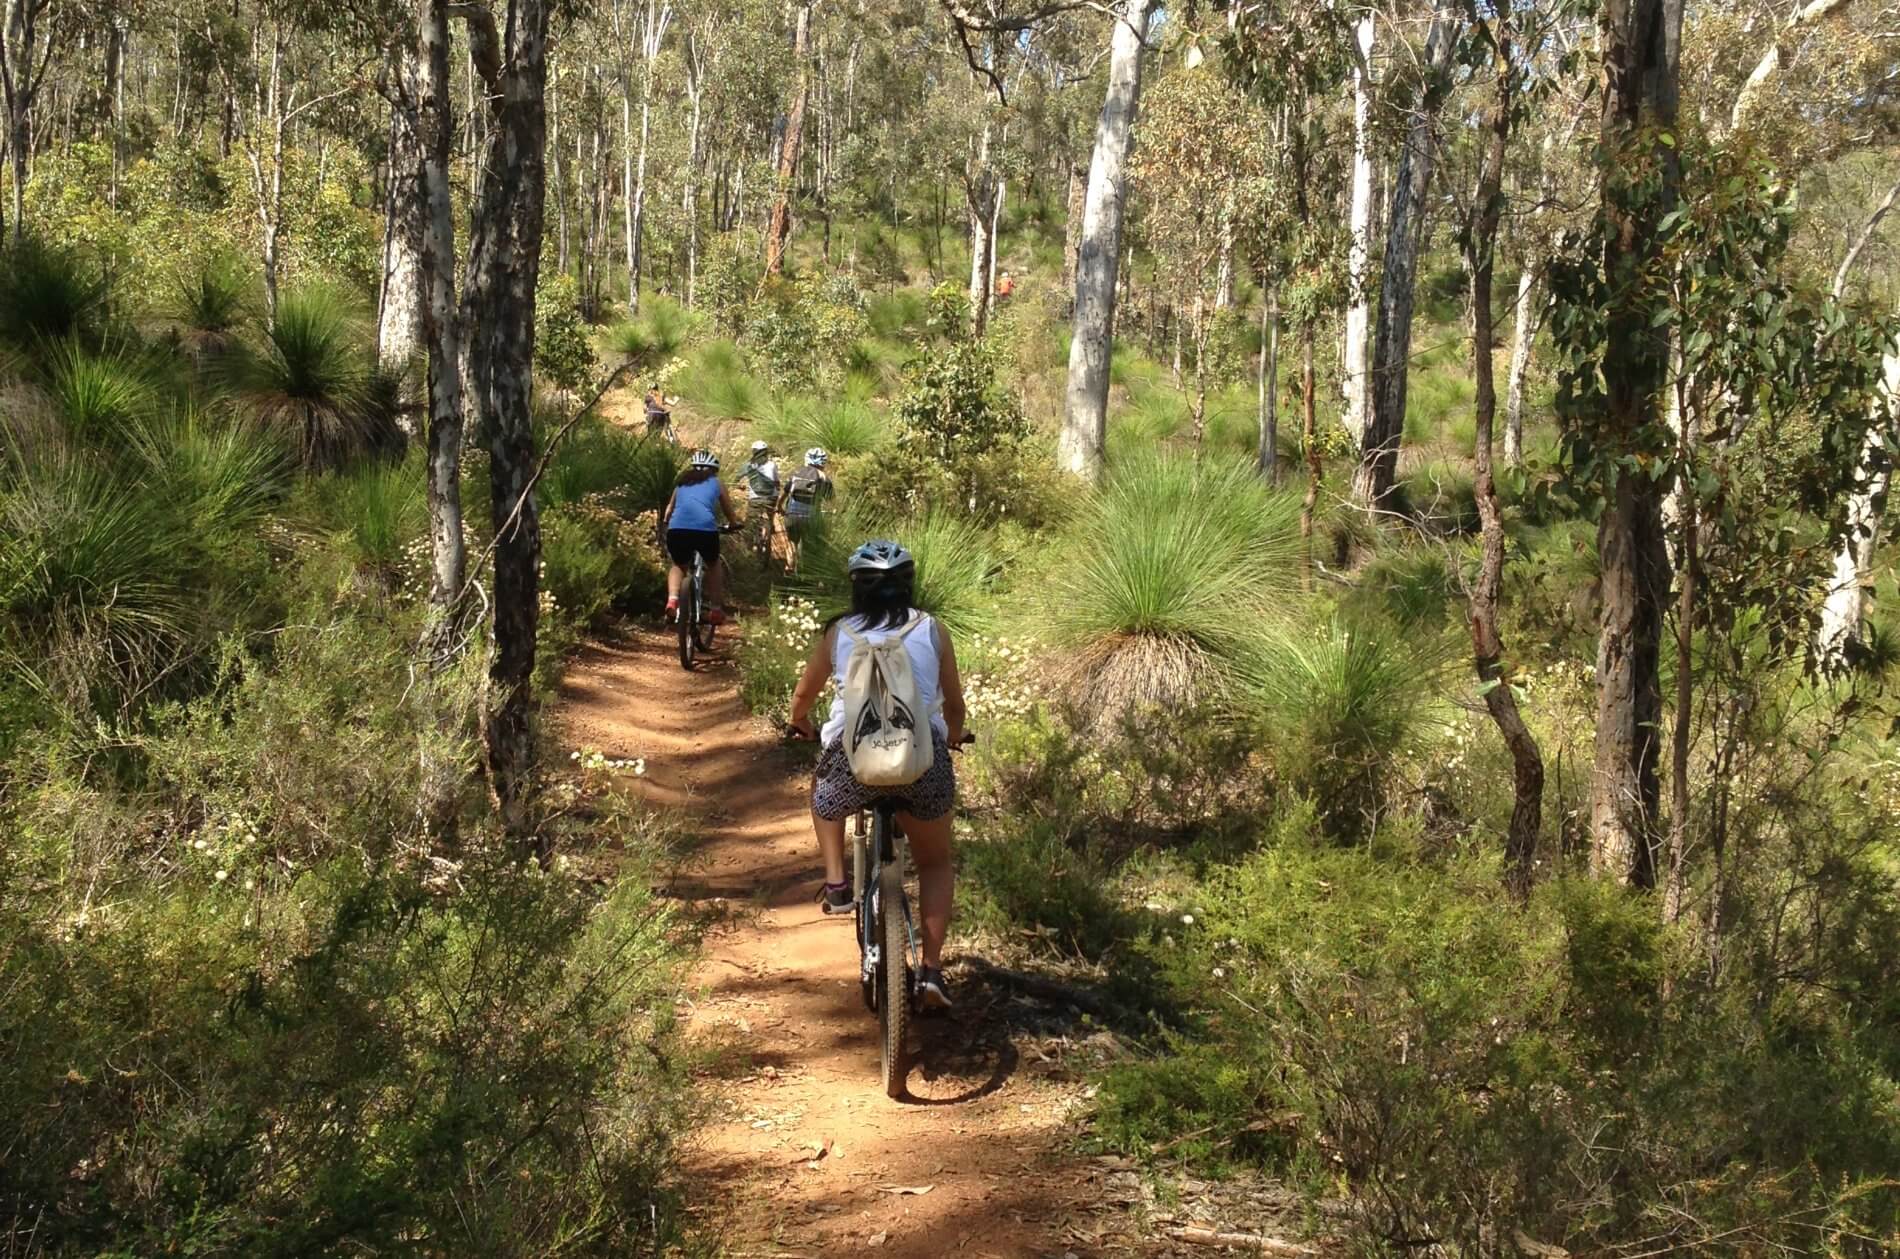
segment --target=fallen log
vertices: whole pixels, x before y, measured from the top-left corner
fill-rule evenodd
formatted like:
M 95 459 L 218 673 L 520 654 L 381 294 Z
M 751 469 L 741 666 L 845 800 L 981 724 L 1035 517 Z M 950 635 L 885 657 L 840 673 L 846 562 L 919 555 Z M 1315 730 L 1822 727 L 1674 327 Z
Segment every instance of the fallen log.
M 1246 1248 L 1260 1254 L 1293 1258 L 1315 1256 L 1320 1252 L 1311 1247 L 1262 1235 L 1232 1232 L 1196 1226 L 1171 1229 L 1169 1235 L 1175 1240 L 1190 1244 Z

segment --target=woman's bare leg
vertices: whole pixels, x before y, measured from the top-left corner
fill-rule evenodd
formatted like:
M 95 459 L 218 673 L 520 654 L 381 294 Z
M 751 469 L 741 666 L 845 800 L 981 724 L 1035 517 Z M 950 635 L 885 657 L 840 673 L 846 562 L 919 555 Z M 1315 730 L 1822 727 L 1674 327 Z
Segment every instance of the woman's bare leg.
M 815 831 L 825 866 L 827 884 L 837 885 L 846 882 L 844 854 L 845 819 L 830 820 L 819 817 L 814 811 L 812 816 Z
M 923 930 L 923 962 L 926 967 L 939 968 L 953 905 L 953 871 L 951 861 L 952 812 L 948 813 L 932 821 L 922 821 L 901 812 L 898 821 L 909 841 L 912 858 L 918 872 L 920 912 Z

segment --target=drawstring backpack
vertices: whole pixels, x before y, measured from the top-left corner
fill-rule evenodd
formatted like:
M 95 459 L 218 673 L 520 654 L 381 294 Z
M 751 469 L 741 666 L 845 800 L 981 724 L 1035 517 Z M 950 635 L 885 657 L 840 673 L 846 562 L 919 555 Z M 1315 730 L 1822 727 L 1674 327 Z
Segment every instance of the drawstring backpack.
M 927 619 L 917 615 L 902 628 L 875 642 L 854 636 L 840 622 L 839 630 L 851 645 L 839 698 L 845 714 L 843 738 L 845 756 L 855 780 L 869 787 L 907 786 L 919 780 L 929 769 L 935 756 L 929 713 L 925 710 L 904 640 Z

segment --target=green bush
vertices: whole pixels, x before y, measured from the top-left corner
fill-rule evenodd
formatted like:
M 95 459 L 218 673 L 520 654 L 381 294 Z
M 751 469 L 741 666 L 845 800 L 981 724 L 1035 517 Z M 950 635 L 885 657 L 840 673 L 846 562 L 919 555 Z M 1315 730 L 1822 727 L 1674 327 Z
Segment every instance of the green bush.
M 1074 692 L 1082 705 L 1114 720 L 1132 708 L 1216 699 L 1226 692 L 1259 629 L 1278 618 L 1296 573 L 1298 500 L 1268 489 L 1245 462 L 1157 454 L 1124 458 L 1071 524 L 1040 598 L 1041 616 L 1053 641 L 1071 664 Z
M 538 374 L 560 391 L 571 394 L 579 391 L 592 380 L 598 365 L 587 324 L 581 313 L 578 287 L 572 275 L 560 274 L 545 278 L 536 293 L 535 320 L 534 368 Z
M 592 416 L 578 420 L 563 438 L 537 484 L 537 499 L 544 508 L 575 504 L 593 498 L 611 506 L 629 519 L 664 506 L 678 476 L 680 451 L 665 441 L 650 440 Z M 553 417 L 537 417 L 537 436 L 544 449 L 558 427 Z
M 1348 1187 L 1358 1212 L 1349 1228 L 1362 1245 L 1427 1236 L 1458 1254 L 1513 1253 L 1518 1236 L 1584 1253 L 1636 1246 L 1728 1251 L 1720 1236 L 1812 1253 L 1819 1232 L 1838 1253 L 1875 1255 L 1894 1238 L 1900 1202 L 1888 1173 L 1896 1153 L 1891 1067 L 1860 1052 L 1861 1030 L 1887 1025 L 1853 986 L 1821 990 L 1744 965 L 1713 983 L 1692 940 L 1661 927 L 1652 902 L 1605 882 L 1563 879 L 1544 886 L 1522 910 L 1504 896 L 1492 854 L 1430 863 L 1313 843 L 1311 815 L 1289 814 L 1260 853 L 1208 880 L 1195 907 L 1149 947 L 1176 994 L 1200 1009 L 1177 1053 L 1123 1066 L 1104 1079 L 1098 1134 L 1111 1145 L 1147 1156 L 1163 1149 L 1205 1165 L 1260 1162 L 1320 1193 Z M 1872 932 L 1895 910 L 1890 884 L 1879 891 L 1838 867 L 1802 896 L 1833 900 Z M 1893 964 L 1892 942 L 1855 930 L 1856 950 L 1834 952 L 1822 968 L 1838 978 L 1876 955 Z M 1736 935 L 1765 944 L 1773 937 L 1750 923 Z
M 664 577 L 633 523 L 610 509 L 591 503 L 554 508 L 543 515 L 543 584 L 556 609 L 582 627 L 596 622 L 612 606 L 651 607 L 659 602 Z
M 280 433 L 308 469 L 329 469 L 367 454 L 399 449 L 403 440 L 392 416 L 375 404 L 368 344 L 348 304 L 335 293 L 317 286 L 288 290 L 280 297 L 275 321 L 263 330 L 262 345 L 233 356 L 221 370 L 238 402 L 261 427 Z
M 1445 660 L 1435 642 L 1376 619 L 1335 617 L 1316 628 L 1278 623 L 1255 643 L 1257 654 L 1247 664 L 1249 698 L 1260 716 L 1284 779 L 1315 802 L 1330 833 L 1353 837 L 1376 829 L 1389 803 L 1392 775 L 1398 759 L 1433 719 L 1433 686 Z
M 96 344 L 108 322 L 107 288 L 96 267 L 74 250 L 59 248 L 29 236 L 0 252 L 0 338 L 23 350 L 48 341 L 73 340 L 86 344 Z

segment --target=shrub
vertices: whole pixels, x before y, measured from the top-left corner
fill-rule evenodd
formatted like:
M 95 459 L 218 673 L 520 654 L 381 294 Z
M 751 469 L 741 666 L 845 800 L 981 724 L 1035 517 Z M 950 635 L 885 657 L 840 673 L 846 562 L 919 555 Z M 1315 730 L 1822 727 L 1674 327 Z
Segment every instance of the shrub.
M 1353 620 L 1337 616 L 1317 628 L 1279 624 L 1261 638 L 1247 669 L 1249 692 L 1270 737 L 1283 778 L 1314 801 L 1329 832 L 1350 837 L 1375 827 L 1387 805 L 1394 762 L 1432 718 L 1431 687 L 1444 662 L 1433 641 L 1416 642 L 1411 635 L 1376 619 Z
M 1122 461 L 1073 522 L 1041 595 L 1042 617 L 1055 643 L 1071 663 L 1071 687 L 1081 706 L 1115 720 L 1133 708 L 1210 700 L 1225 694 L 1260 627 L 1280 616 L 1279 608 L 1296 570 L 1298 501 L 1267 489 L 1245 462 L 1153 455 Z
M 242 262 L 232 253 L 214 252 L 179 272 L 166 311 L 182 344 L 195 355 L 216 356 L 236 345 L 251 284 Z
M 368 578 L 386 592 L 394 592 L 401 583 L 414 548 L 427 542 L 426 471 L 420 456 L 398 463 L 371 463 L 312 480 L 306 491 L 315 523 L 327 533 L 358 575 Z
M 910 514 L 928 505 L 954 504 L 987 525 L 1011 517 L 1031 527 L 1049 522 L 1060 509 L 1059 479 L 1043 475 L 1055 467 L 1052 456 L 1031 435 L 1030 428 L 1012 398 L 997 384 L 995 357 L 985 343 L 960 342 L 927 353 L 912 362 L 906 389 L 891 408 L 898 434 L 893 448 L 883 453 L 871 475 L 854 481 L 853 490 L 892 515 Z
M 236 355 L 225 371 L 235 397 L 260 426 L 280 431 L 308 468 L 326 469 L 371 452 L 399 450 L 403 438 L 388 416 L 372 405 L 369 354 L 359 328 L 341 298 L 320 287 L 288 290 L 279 300 L 276 321 L 265 329 L 262 347 Z
M 96 442 L 122 441 L 135 419 L 155 405 L 157 391 L 143 367 L 126 351 L 94 353 L 69 340 L 52 348 L 46 368 L 46 392 L 58 416 L 70 432 L 83 439 Z
M 561 441 L 537 484 L 538 501 L 545 507 L 576 504 L 595 497 L 629 519 L 665 505 L 679 472 L 680 452 L 668 443 L 649 440 L 592 416 L 579 420 Z M 543 450 L 558 427 L 554 417 L 537 416 L 537 441 Z
M 598 365 L 586 322 L 581 313 L 577 283 L 571 275 L 559 274 L 545 280 L 536 291 L 534 369 L 546 380 L 564 393 L 575 393 L 590 381 Z
M 556 609 L 579 626 L 591 625 L 613 606 L 651 607 L 658 603 L 664 577 L 635 526 L 626 518 L 597 502 L 585 502 L 552 509 L 543 516 L 543 584 Z
M 104 332 L 107 316 L 107 288 L 94 267 L 74 251 L 58 248 L 28 236 L 0 252 L 0 337 L 23 349 L 44 341 L 73 340 L 93 345 Z

